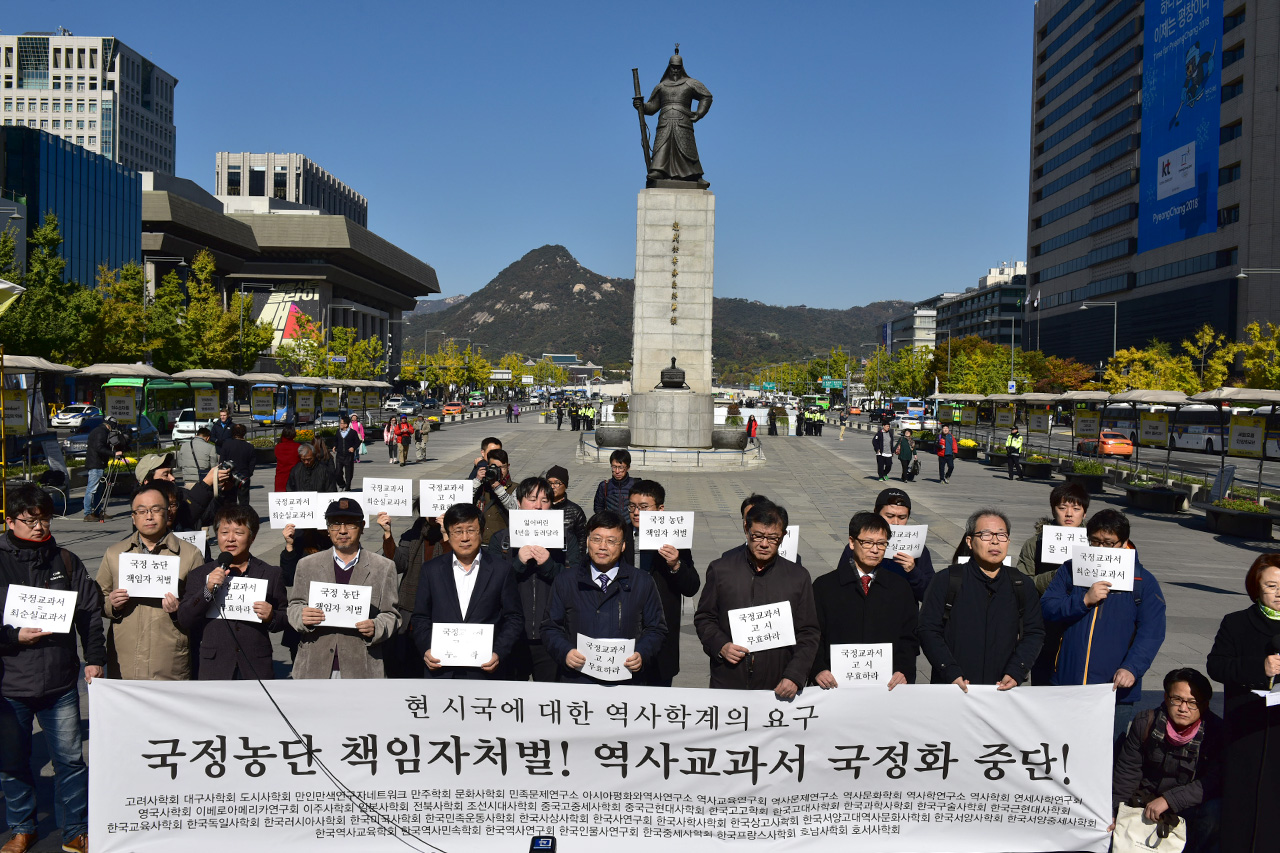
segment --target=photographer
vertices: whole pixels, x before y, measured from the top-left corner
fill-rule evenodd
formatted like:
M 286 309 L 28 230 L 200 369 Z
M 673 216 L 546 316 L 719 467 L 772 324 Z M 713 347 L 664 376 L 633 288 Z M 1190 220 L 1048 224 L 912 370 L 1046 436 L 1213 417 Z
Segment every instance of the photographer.
M 190 488 L 177 487 L 173 471 L 174 457 L 170 454 L 152 454 L 142 457 L 135 468 L 135 476 L 140 486 L 158 481 L 166 482 L 174 486 L 177 502 L 176 515 L 170 520 L 173 530 L 183 532 L 203 529 L 205 519 L 212 507 L 216 509 L 216 495 L 225 491 L 230 481 L 231 472 L 221 467 L 210 468 L 203 478 L 193 482 Z
M 85 522 L 104 521 L 109 517 L 105 511 L 110 495 L 100 495 L 107 464 L 114 459 L 123 458 L 128 446 L 128 437 L 118 429 L 116 418 L 108 416 L 90 432 L 87 441 L 85 460 L 85 467 L 88 475 L 83 508 Z M 98 507 L 100 501 L 102 506 Z
M 489 451 L 483 464 L 478 464 L 476 468 L 475 487 L 473 503 L 480 509 L 484 517 L 484 530 L 491 535 L 508 527 L 508 510 L 519 508 L 510 479 L 508 454 L 498 447 Z
M 243 424 L 236 423 L 231 425 L 231 437 L 224 441 L 220 450 L 220 458 L 223 468 L 229 467 L 232 484 L 228 490 L 227 503 L 233 502 L 243 506 L 248 506 L 250 502 L 251 479 L 256 465 L 256 451 L 245 438 L 247 431 Z

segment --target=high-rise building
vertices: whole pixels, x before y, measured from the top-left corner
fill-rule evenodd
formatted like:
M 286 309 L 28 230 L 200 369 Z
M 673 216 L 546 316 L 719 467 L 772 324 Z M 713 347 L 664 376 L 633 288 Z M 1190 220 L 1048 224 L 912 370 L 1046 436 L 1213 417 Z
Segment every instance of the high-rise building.
M 989 269 L 986 275 L 979 278 L 977 287 L 968 288 L 962 293 L 946 296 L 938 301 L 936 309 L 935 336 L 942 335 L 950 339 L 974 335 L 998 344 L 1009 343 L 1011 336 L 1015 346 L 1023 346 L 1022 304 L 1027 290 L 1026 262 L 1014 261 Z
M 905 348 L 934 347 L 937 334 L 936 327 L 937 307 L 940 302 L 960 295 L 953 292 L 946 292 L 915 303 L 907 312 L 893 319 L 890 324 L 889 351 L 893 353 Z
M 134 171 L 152 171 L 172 175 L 175 168 L 176 130 L 174 123 L 174 93 L 178 80 L 114 37 L 78 37 L 61 27 L 57 32 L 30 32 L 19 35 L 0 35 L 0 115 L 5 126 L 33 127 L 103 156 Z
M 1242 270 L 1280 266 L 1275 124 L 1280 103 L 1274 34 L 1280 0 L 1038 0 L 1035 9 L 1029 232 L 1028 343 L 1050 353 L 1095 363 L 1111 356 L 1114 336 L 1117 347 L 1140 346 L 1155 338 L 1174 344 L 1207 323 L 1238 338 L 1247 322 L 1277 318 L 1280 300 L 1276 276 L 1260 273 L 1238 278 Z
M 345 216 L 357 224 L 367 228 L 368 200 L 305 156 L 294 153 L 217 152 L 216 160 L 215 195 L 225 202 L 229 213 L 237 210 L 236 199 L 268 198 L 316 208 L 325 214 Z M 258 209 L 248 205 L 242 205 L 246 211 Z

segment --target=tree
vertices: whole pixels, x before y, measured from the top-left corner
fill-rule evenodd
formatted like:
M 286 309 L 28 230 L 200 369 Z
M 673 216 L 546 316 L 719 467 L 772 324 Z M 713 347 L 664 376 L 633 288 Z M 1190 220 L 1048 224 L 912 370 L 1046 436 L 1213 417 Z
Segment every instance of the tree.
M 193 257 L 188 285 L 188 303 L 184 322 L 189 367 L 196 368 L 229 369 L 242 367 L 248 371 L 261 353 L 268 351 L 274 338 L 274 331 L 269 324 L 251 322 L 251 300 L 242 293 L 234 293 L 229 297 L 227 310 L 223 310 L 221 295 L 212 281 L 217 264 L 209 250 L 202 250 Z
M 331 332 L 332 339 L 329 344 L 329 356 L 345 357 L 345 361 L 334 362 L 330 359 L 331 375 L 336 378 L 357 379 L 376 379 L 384 375 L 386 367 L 386 354 L 382 340 L 377 337 L 369 337 L 362 340 L 357 340 L 357 329 L 349 327 L 332 327 Z
M 1246 387 L 1272 389 L 1280 388 L 1280 326 L 1267 322 L 1265 329 L 1256 321 L 1248 325 L 1245 330 L 1248 340 L 1240 347 L 1243 360 Z
M 912 397 L 923 397 L 931 392 L 931 370 L 933 362 L 933 350 L 927 346 L 903 348 L 894 355 L 892 369 L 893 385 L 900 393 Z
M 285 340 L 276 348 L 275 357 L 278 365 L 283 372 L 295 375 L 324 377 L 329 375 L 329 368 L 325 352 L 323 331 L 317 321 L 305 313 L 297 315 L 295 337 Z
M 16 241 L 18 232 L 15 226 L 7 226 L 0 233 L 0 277 L 13 283 L 20 283 L 22 278 L 22 271 L 17 267 L 16 256 Z
M 521 377 L 525 373 L 524 358 L 516 353 L 506 353 L 498 362 L 496 369 L 510 371 L 511 378 L 507 380 L 489 380 L 493 384 L 503 386 L 510 389 L 522 383 Z
M 1213 390 L 1225 384 L 1236 356 L 1243 346 L 1228 340 L 1225 334 L 1217 332 L 1212 326 L 1205 324 L 1190 339 L 1181 341 L 1181 347 L 1190 357 L 1194 366 L 1198 368 L 1201 391 Z
M 884 346 L 877 346 L 867 360 L 864 366 L 864 383 L 869 391 L 873 393 L 882 393 L 891 389 L 894 376 L 894 368 L 892 356 Z
M 1088 365 L 1082 364 L 1071 358 L 1063 359 L 1056 356 L 1049 356 L 1044 359 L 1046 373 L 1044 377 L 1035 382 L 1035 391 L 1043 393 L 1061 393 L 1069 391 L 1079 390 L 1094 378 L 1094 370 Z
M 186 310 L 186 299 L 181 278 L 171 269 L 156 286 L 155 295 L 146 317 L 146 331 L 148 346 L 152 355 L 152 362 L 159 370 L 170 373 L 186 369 L 189 362 L 189 353 L 186 346 L 184 317 Z
M 1130 389 L 1180 390 L 1187 394 L 1197 393 L 1200 389 L 1200 381 L 1188 356 L 1173 356 L 1169 345 L 1158 341 L 1154 341 L 1145 349 L 1131 348 L 1118 351 L 1108 363 L 1104 372 L 1103 384 L 1112 392 L 1119 392 Z

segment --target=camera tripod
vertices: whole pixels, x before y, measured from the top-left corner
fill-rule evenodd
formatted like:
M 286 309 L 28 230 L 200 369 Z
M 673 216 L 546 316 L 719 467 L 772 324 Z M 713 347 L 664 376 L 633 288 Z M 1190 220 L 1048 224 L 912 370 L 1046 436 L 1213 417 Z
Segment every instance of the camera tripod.
M 120 466 L 116 464 L 117 460 L 113 458 L 107 465 L 103 476 L 98 485 L 101 490 L 101 498 L 90 507 L 90 512 L 96 515 L 104 523 L 106 519 L 106 510 L 114 487 L 118 478 Z

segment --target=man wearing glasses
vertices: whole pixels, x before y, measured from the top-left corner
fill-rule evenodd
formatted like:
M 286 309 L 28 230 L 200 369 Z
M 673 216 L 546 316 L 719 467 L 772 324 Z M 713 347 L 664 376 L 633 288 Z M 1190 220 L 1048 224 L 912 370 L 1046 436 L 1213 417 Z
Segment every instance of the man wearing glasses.
M 87 850 L 87 769 L 83 755 L 78 683 L 80 662 L 75 643 L 78 635 L 85 662 L 85 682 L 102 676 L 106 655 L 101 619 L 102 595 L 81 561 L 69 551 L 58 546 L 51 535 L 52 501 L 37 485 L 25 484 L 8 491 L 6 511 L 7 534 L 0 536 L 0 603 L 7 598 L 9 584 L 76 592 L 73 627 L 69 633 L 55 633 L 34 628 L 0 627 L 0 779 L 11 835 L 4 850 L 24 853 L 37 842 L 37 788 L 32 770 L 32 721 L 39 721 L 54 772 L 58 815 L 64 851 Z
M 915 682 L 917 649 L 917 604 L 909 584 L 897 572 L 886 570 L 883 558 L 889 542 L 890 529 L 888 521 L 875 513 L 859 512 L 849 522 L 849 544 L 835 571 L 820 577 L 813 582 L 821 639 L 814 667 L 814 683 L 825 690 L 840 686 L 838 677 L 832 673 L 830 644 L 892 644 L 892 673 L 886 689 Z
M 1111 683 L 1117 695 L 1113 739 L 1119 743 L 1136 713 L 1136 703 L 1141 696 L 1142 677 L 1152 664 L 1162 644 L 1166 629 L 1166 605 L 1158 580 L 1141 564 L 1135 553 L 1133 592 L 1112 590 L 1110 581 L 1099 581 L 1088 588 L 1075 586 L 1071 560 L 1066 561 L 1055 573 L 1041 600 L 1044 620 L 1061 626 L 1063 638 L 1050 684 L 1071 685 Z M 1124 513 L 1108 508 L 1091 517 L 1086 529 L 1090 546 L 1097 548 L 1134 549 L 1129 539 L 1130 525 Z
M 171 533 L 168 497 L 154 483 L 140 486 L 131 500 L 131 513 L 135 531 L 130 537 L 109 547 L 104 554 L 96 577 L 104 600 L 104 612 L 109 621 L 107 677 L 133 680 L 188 680 L 191 676 L 189 637 L 179 626 L 176 615 L 188 573 L 205 562 L 203 556 L 195 547 Z M 178 594 L 168 593 L 162 598 L 134 598 L 121 586 L 120 559 L 126 554 L 178 557 Z
M 1010 690 L 1026 679 L 1042 645 L 1045 634 L 1038 597 L 1033 584 L 1015 568 L 1003 566 L 1008 550 L 1010 527 L 1007 516 L 998 509 L 978 509 L 967 519 L 965 543 L 973 554 L 967 563 L 953 565 L 945 572 L 937 574 L 929 586 L 920 610 L 918 634 L 922 649 L 932 666 L 931 684 L 954 683 L 965 692 L 971 683 L 997 686 L 998 690 Z
M 710 660 L 710 687 L 727 689 L 772 690 L 779 699 L 793 699 L 809 678 L 821 635 L 811 580 L 806 570 L 779 556 L 778 550 L 788 524 L 784 509 L 764 500 L 753 505 L 746 517 L 746 550 L 731 550 L 708 566 L 702 593 L 694 618 L 696 632 Z M 791 610 L 796 644 L 753 652 L 733 642 L 729 611 L 774 604 L 784 605 Z
M 566 533 L 571 534 L 581 547 L 585 547 L 587 521 L 584 510 L 576 503 L 567 498 L 568 475 L 567 468 L 557 465 L 547 469 L 546 480 L 552 488 L 552 501 L 550 509 L 563 510 Z
M 310 678 L 384 678 L 383 643 L 395 634 L 400 621 L 396 569 L 393 561 L 361 547 L 361 537 L 365 524 L 365 513 L 357 501 L 346 497 L 330 503 L 325 514 L 327 530 L 332 547 L 303 558 L 298 562 L 294 584 L 289 593 L 288 621 L 301 637 L 292 675 L 294 679 Z M 312 582 L 371 587 L 368 617 L 355 623 L 355 628 L 326 627 L 324 609 L 310 607 Z

